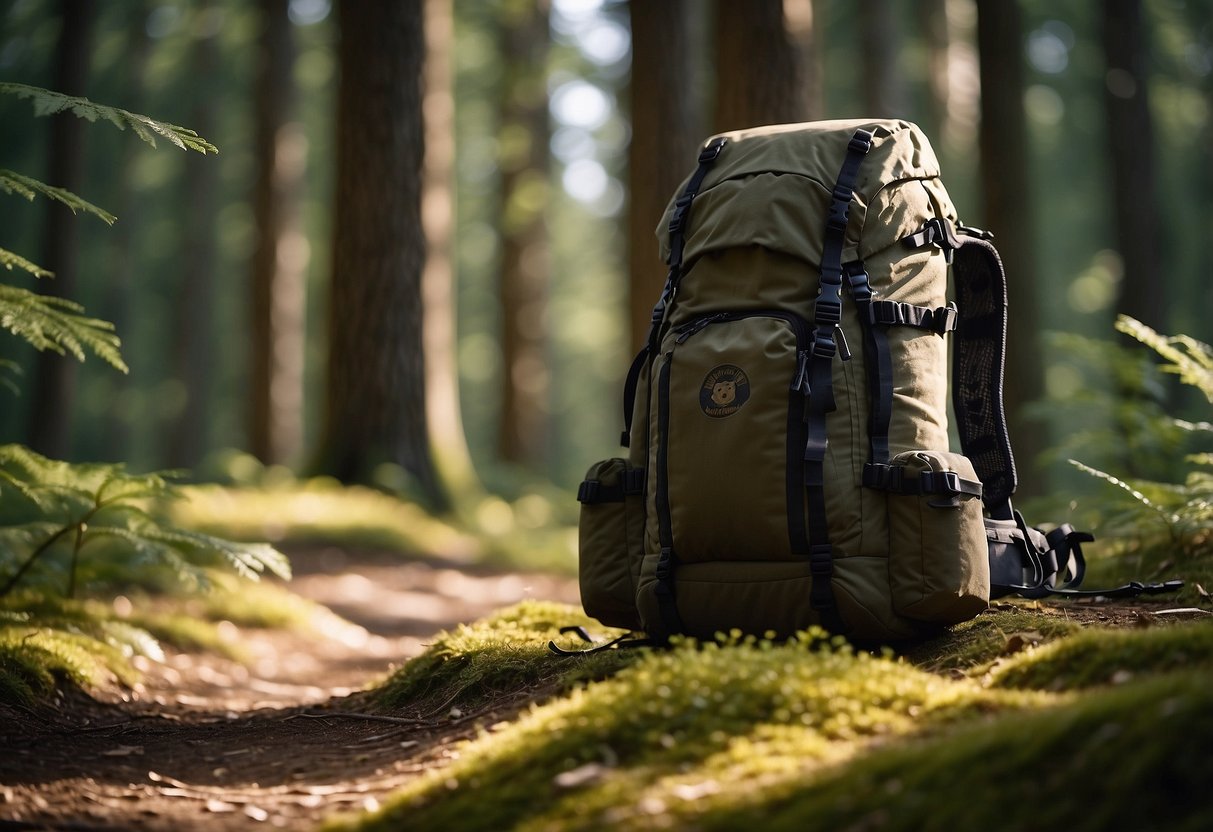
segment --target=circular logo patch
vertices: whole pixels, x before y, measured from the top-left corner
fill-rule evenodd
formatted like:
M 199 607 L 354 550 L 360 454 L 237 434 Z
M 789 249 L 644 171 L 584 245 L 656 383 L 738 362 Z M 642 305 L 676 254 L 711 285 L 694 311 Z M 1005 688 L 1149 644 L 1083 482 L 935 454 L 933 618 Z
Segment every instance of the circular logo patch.
M 727 417 L 738 411 L 748 400 L 750 393 L 750 384 L 745 372 L 739 367 L 727 364 L 715 367 L 707 374 L 701 386 L 699 395 L 701 408 L 706 415 L 715 418 Z

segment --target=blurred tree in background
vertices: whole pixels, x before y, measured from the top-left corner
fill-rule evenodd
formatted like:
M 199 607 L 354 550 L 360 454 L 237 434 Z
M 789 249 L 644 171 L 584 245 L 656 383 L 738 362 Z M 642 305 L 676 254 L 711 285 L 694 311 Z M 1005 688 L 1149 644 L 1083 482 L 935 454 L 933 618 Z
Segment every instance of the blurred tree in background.
M 124 461 L 137 470 L 187 463 L 200 479 L 247 477 L 252 457 L 303 472 L 313 462 L 342 478 L 369 480 L 441 503 L 448 452 L 431 447 L 464 436 L 478 473 L 492 490 L 516 488 L 520 469 L 565 487 L 577 482 L 587 462 L 611 453 L 618 430 L 620 381 L 664 274 L 652 234 L 662 210 L 707 132 L 781 120 L 902 115 L 928 128 L 963 219 L 995 231 L 1012 280 L 1010 413 L 1025 483 L 1092 487 L 1042 451 L 1124 421 L 1115 409 L 1088 404 L 1085 392 L 1117 389 L 1114 369 L 1051 339 L 1050 332 L 1109 339 L 1118 308 L 1163 330 L 1210 340 L 1212 199 L 1213 1 L 1125 0 L 1060 6 L 1040 0 L 660 2 L 465 0 L 372 4 L 307 0 L 145 0 L 105 5 L 55 0 L 0 0 L 0 78 L 89 96 L 197 128 L 224 152 L 196 171 L 179 154 L 154 154 L 102 131 L 84 132 L 77 151 L 52 120 L 9 117 L 22 102 L 0 101 L 0 147 L 6 166 L 62 183 L 120 216 L 113 230 L 6 209 L 0 246 L 36 252 L 61 275 L 50 285 L 118 323 L 132 372 L 128 380 L 91 363 L 63 375 L 18 344 L 0 343 L 0 356 L 26 368 L 25 395 L 0 404 L 0 442 L 22 441 L 64 458 Z M 1130 453 L 1166 462 L 1103 438 L 1086 459 L 1107 470 Z M 427 395 L 443 377 L 442 407 L 426 420 Z M 430 353 L 446 370 L 423 367 L 423 334 Z M 71 287 L 71 258 L 90 265 Z

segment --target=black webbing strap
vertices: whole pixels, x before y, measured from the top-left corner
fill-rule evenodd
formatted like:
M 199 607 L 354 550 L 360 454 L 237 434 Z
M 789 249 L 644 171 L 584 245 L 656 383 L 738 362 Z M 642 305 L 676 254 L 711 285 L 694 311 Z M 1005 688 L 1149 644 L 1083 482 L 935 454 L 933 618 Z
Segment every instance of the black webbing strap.
M 826 629 L 840 633 L 843 628 L 832 588 L 833 555 L 830 543 L 826 510 L 824 464 L 828 442 L 826 414 L 836 409 L 832 386 L 833 359 L 840 349 L 834 333 L 842 343 L 843 358 L 849 358 L 841 328 L 843 272 L 842 259 L 850 205 L 861 164 L 871 147 L 873 132 L 860 129 L 852 136 L 831 197 L 824 234 L 819 293 L 814 304 L 812 323 L 814 328 L 809 358 L 808 401 L 806 409 L 807 435 L 803 464 L 807 502 L 811 576 L 810 604 Z
M 559 631 L 561 635 L 576 634 L 583 642 L 594 645 L 584 650 L 568 650 L 560 647 L 551 639 L 548 644 L 549 651 L 558 657 L 575 657 L 589 655 L 609 650 L 616 650 L 657 645 L 654 641 L 630 632 L 611 640 L 604 642 L 596 642 L 582 625 L 562 626 Z
M 649 344 L 645 344 L 637 354 L 632 363 L 627 374 L 624 388 L 623 407 L 624 428 L 621 434 L 620 442 L 621 446 L 626 448 L 630 447 L 630 439 L 633 415 L 640 375 L 650 354 Z M 652 326 L 650 336 L 656 332 L 656 325 Z
M 1080 544 L 1094 540 L 1092 535 L 1074 530 L 1070 524 L 1063 524 L 1046 534 L 1027 525 L 1019 511 L 1012 510 L 1013 523 L 987 520 L 987 536 L 993 556 L 991 563 L 991 599 L 1016 594 L 1033 600 L 1050 596 L 1065 598 L 1129 598 L 1173 592 L 1183 588 L 1183 580 L 1174 580 L 1161 583 L 1146 583 L 1135 581 L 1116 587 L 1099 589 L 1078 589 L 1085 577 L 1085 561 Z
M 923 307 L 894 301 L 878 300 L 870 303 L 866 317 L 869 323 L 887 326 L 908 326 L 926 330 L 942 335 L 955 329 L 957 324 L 957 311 L 954 305 L 936 308 Z
M 949 221 L 937 217 L 930 220 L 917 232 L 902 239 L 902 244 L 908 248 L 919 248 L 930 245 L 940 249 L 944 252 L 946 260 L 950 265 L 953 261 L 953 254 L 959 247 L 961 243 Z
M 620 482 L 613 485 L 606 485 L 598 480 L 585 480 L 579 486 L 577 497 L 579 503 L 593 505 L 611 502 L 624 502 L 628 495 L 642 495 L 645 481 L 645 468 L 630 468 L 623 473 Z
M 920 471 L 917 477 L 905 476 L 905 466 L 869 464 L 863 470 L 863 485 L 869 488 L 907 495 L 944 495 L 948 497 L 968 496 L 981 498 L 983 492 L 982 482 L 964 479 L 953 471 Z
M 676 291 L 681 272 L 686 232 L 692 203 L 711 167 L 727 142 L 727 137 L 717 137 L 708 141 L 700 151 L 697 159 L 698 165 L 678 198 L 668 226 L 669 254 L 666 261 L 669 268 L 663 290 L 653 311 L 647 341 L 650 354 L 655 354 L 657 335 L 667 307 Z
M 1017 487 L 1017 475 L 1008 433 L 1003 401 L 1007 316 L 1005 273 L 996 249 L 988 240 L 963 235 L 955 252 L 953 270 L 958 312 L 952 374 L 952 397 L 962 451 L 971 460 L 984 488 L 984 501 L 991 516 L 1000 519 L 1011 519 L 1010 500 Z
M 640 373 L 648 358 L 656 354 L 660 327 L 668 305 L 674 296 L 681 273 L 686 231 L 692 203 L 708 173 L 727 141 L 727 137 L 717 137 L 708 141 L 700 151 L 697 159 L 698 165 L 676 202 L 668 227 L 669 242 L 668 271 L 665 284 L 651 315 L 650 326 L 644 345 L 633 361 L 625 384 L 624 407 L 624 429 L 621 435 L 621 446 L 630 447 L 633 410 Z
M 869 465 L 887 466 L 890 457 L 889 440 L 889 428 L 892 412 L 893 386 L 891 352 L 888 345 L 887 328 L 873 317 L 874 294 L 862 262 L 856 261 L 844 266 L 852 297 L 856 304 L 865 338 L 865 359 L 870 401 L 868 430 L 869 444 Z

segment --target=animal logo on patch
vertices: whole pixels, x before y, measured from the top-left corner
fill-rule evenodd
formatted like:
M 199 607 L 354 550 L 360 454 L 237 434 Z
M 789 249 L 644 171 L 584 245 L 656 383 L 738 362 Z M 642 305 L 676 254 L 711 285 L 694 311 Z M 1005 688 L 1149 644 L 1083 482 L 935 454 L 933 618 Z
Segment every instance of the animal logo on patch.
M 750 384 L 746 373 L 738 366 L 726 364 L 715 367 L 706 375 L 701 386 L 699 395 L 701 408 L 706 415 L 713 418 L 721 418 L 729 416 L 736 412 L 748 401 L 750 394 Z

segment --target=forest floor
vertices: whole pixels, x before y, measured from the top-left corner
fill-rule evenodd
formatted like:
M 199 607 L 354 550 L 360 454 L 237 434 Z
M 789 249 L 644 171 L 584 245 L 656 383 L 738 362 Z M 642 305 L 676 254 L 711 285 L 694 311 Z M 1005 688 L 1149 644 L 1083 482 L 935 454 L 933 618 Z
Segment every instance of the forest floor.
M 335 812 L 366 809 L 410 779 L 456 755 L 455 746 L 487 726 L 507 720 L 532 699 L 492 702 L 467 715 L 448 709 L 429 714 L 377 713 L 361 690 L 425 649 L 426 638 L 528 597 L 577 603 L 576 580 L 423 562 L 401 562 L 399 555 L 329 549 L 292 550 L 292 591 L 323 604 L 350 623 L 320 633 L 241 629 L 233 633 L 252 660 L 241 663 L 212 654 L 168 652 L 165 663 L 145 662 L 142 682 L 134 691 L 112 691 L 99 700 L 73 689 L 64 691 L 57 707 L 30 710 L 0 705 L 0 829 L 219 830 L 259 828 L 312 829 Z
M 218 830 L 260 828 L 312 829 L 334 813 L 376 808 L 384 797 L 420 774 L 457 758 L 459 742 L 507 722 L 550 691 L 528 690 L 465 712 L 445 706 L 428 713 L 382 712 L 361 691 L 425 648 L 427 638 L 527 597 L 578 603 L 575 580 L 400 560 L 400 556 L 333 549 L 291 551 L 295 573 L 290 588 L 328 607 L 349 623 L 322 634 L 242 629 L 234 634 L 252 658 L 243 664 L 211 654 L 170 653 L 164 664 L 146 663 L 143 682 L 133 691 L 115 691 L 98 699 L 73 690 L 64 691 L 56 707 L 29 710 L 0 705 L 0 829 Z M 1062 614 L 1081 623 L 1118 627 L 1140 626 L 1152 613 L 1138 604 L 1106 603 L 1040 609 L 1041 616 Z

